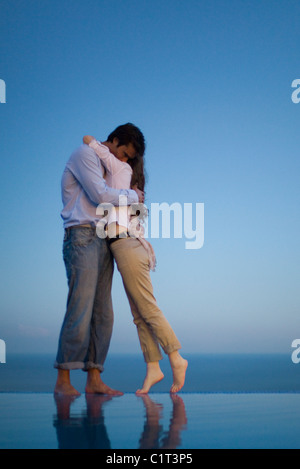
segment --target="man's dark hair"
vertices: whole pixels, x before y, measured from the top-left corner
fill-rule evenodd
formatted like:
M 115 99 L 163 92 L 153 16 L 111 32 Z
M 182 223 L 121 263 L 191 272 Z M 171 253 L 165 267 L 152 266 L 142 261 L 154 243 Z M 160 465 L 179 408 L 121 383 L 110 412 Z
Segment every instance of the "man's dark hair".
M 127 123 L 116 128 L 107 138 L 108 142 L 113 142 L 114 138 L 116 138 L 120 141 L 118 146 L 127 145 L 130 143 L 134 146 L 138 157 L 143 157 L 145 152 L 145 140 L 143 135 L 139 128 L 134 125 L 130 123 Z

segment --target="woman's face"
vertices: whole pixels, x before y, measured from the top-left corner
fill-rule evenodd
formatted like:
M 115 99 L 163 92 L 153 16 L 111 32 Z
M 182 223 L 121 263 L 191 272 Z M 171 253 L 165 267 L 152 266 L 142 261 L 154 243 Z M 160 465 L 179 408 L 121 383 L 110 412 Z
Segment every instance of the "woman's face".
M 119 141 L 116 137 L 110 145 L 110 150 L 118 160 L 125 162 L 128 162 L 129 159 L 134 159 L 136 156 L 136 151 L 132 143 L 125 145 L 118 146 L 119 142 Z

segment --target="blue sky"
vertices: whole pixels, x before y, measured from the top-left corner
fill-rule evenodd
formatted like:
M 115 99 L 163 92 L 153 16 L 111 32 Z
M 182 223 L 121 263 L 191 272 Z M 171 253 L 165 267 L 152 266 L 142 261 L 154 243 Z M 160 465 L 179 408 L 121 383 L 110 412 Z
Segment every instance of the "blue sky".
M 6 104 L 0 104 L 1 180 L 1 301 L 0 338 L 6 340 L 8 352 L 54 352 L 65 309 L 67 286 L 61 253 L 63 232 L 61 218 L 60 178 L 68 157 L 87 132 L 103 140 L 117 125 L 131 121 L 141 128 L 147 140 L 146 162 L 149 178 L 146 203 L 205 203 L 205 245 L 198 251 L 185 250 L 185 240 L 152 240 L 158 259 L 158 269 L 152 276 L 158 302 L 177 333 L 186 352 L 212 353 L 249 352 L 290 352 L 292 340 L 300 337 L 299 298 L 299 130 L 300 106 L 291 101 L 293 80 L 300 78 L 299 49 L 299 2 L 291 0 L 186 0 L 152 0 L 76 0 L 6 1 L 0 0 L 0 78 L 6 81 Z M 111 352 L 139 352 L 137 336 L 119 276 L 116 271 L 113 290 L 115 325 Z

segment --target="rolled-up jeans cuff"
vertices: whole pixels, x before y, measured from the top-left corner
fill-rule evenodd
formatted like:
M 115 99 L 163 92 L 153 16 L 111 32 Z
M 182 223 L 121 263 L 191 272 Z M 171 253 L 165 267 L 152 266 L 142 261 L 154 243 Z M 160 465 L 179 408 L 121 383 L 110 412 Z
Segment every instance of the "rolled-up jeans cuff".
M 59 363 L 56 361 L 55 360 L 54 367 L 54 368 L 59 369 L 66 370 L 70 370 L 83 369 L 85 364 L 83 363 L 85 362 L 75 362 Z
M 99 364 L 96 364 L 92 362 L 88 362 L 84 364 L 83 371 L 88 371 L 92 369 L 95 369 L 100 371 L 101 374 L 104 370 L 104 366 Z
M 75 370 L 80 369 L 84 371 L 87 371 L 92 369 L 96 369 L 100 371 L 101 373 L 105 370 L 104 369 L 103 365 L 98 365 L 91 362 L 83 363 L 85 362 L 76 362 L 62 363 L 58 363 L 56 360 L 53 367 L 57 369 L 68 370 Z

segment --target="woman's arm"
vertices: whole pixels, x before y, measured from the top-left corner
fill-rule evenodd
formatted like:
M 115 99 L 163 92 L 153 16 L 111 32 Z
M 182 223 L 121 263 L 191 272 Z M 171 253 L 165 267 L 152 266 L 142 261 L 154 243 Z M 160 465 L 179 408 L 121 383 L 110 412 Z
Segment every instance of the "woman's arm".
M 106 146 L 97 141 L 94 137 L 90 136 L 83 136 L 83 142 L 93 149 L 97 155 L 100 159 L 108 173 L 112 175 L 117 173 L 124 168 L 122 162 L 117 159 L 109 150 Z
M 139 197 L 137 193 L 132 190 L 122 189 L 120 190 L 114 189 L 108 186 L 103 178 L 99 162 L 98 162 L 92 149 L 85 145 L 81 145 L 72 155 L 67 164 L 67 167 L 89 198 L 96 206 L 102 203 L 110 203 L 116 206 L 120 203 L 119 199 L 120 195 L 125 195 L 128 199 L 128 205 L 138 203 Z

